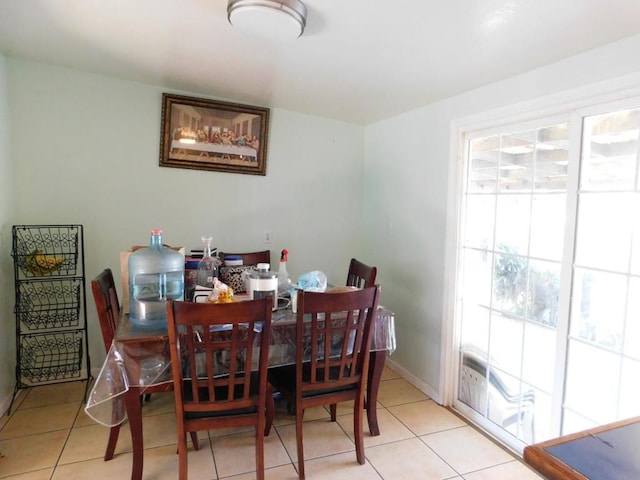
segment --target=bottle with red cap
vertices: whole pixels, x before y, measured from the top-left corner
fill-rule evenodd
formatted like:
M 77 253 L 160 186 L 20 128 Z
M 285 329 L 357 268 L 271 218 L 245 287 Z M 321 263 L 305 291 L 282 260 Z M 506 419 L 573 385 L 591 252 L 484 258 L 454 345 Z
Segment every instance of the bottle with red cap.
M 284 293 L 289 291 L 290 285 L 291 283 L 287 269 L 288 254 L 288 250 L 284 249 L 281 252 L 281 256 L 279 265 L 278 276 L 278 291 Z

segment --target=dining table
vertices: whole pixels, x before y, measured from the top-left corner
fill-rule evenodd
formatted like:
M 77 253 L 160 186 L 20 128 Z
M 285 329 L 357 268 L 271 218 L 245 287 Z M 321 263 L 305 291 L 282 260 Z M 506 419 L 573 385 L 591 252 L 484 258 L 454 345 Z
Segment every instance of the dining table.
M 541 442 L 525 447 L 523 454 L 524 460 L 529 466 L 550 480 L 640 480 L 640 459 L 637 452 L 640 441 L 640 416 L 606 424 Z
M 158 328 L 140 328 L 132 324 L 127 314 L 121 314 L 113 342 L 87 399 L 85 411 L 95 421 L 106 426 L 120 425 L 127 417 L 131 434 L 133 455 L 132 480 L 141 480 L 143 469 L 143 433 L 141 397 L 150 386 L 154 386 L 154 392 L 173 389 L 168 333 L 165 325 Z M 375 436 L 380 434 L 376 410 L 378 391 L 386 357 L 394 352 L 396 347 L 395 322 L 394 312 L 380 305 L 375 316 L 374 329 L 371 348 L 366 400 L 367 420 L 371 435 Z M 273 311 L 270 341 L 269 367 L 295 364 L 296 316 L 289 305 Z

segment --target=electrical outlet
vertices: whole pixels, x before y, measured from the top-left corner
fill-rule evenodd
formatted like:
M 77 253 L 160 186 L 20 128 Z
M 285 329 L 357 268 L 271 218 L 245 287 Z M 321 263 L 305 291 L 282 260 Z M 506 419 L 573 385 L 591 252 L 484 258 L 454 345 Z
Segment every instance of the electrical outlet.
M 264 243 L 268 244 L 272 243 L 272 232 L 270 231 L 265 231 L 264 234 Z

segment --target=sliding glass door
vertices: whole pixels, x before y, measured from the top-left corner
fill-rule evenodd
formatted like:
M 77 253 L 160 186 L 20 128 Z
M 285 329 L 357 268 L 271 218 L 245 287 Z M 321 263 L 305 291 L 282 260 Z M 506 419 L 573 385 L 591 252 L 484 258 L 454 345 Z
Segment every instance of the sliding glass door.
M 640 196 L 638 175 L 640 110 L 634 109 L 587 117 L 584 121 L 578 202 L 569 331 L 563 416 L 563 431 L 572 431 L 640 414 L 640 389 L 638 385 L 640 370 Z
M 461 200 L 456 298 L 457 382 L 454 406 L 518 450 L 527 444 L 640 412 L 640 391 L 632 380 L 640 370 L 640 225 L 638 164 L 640 109 L 628 109 L 593 115 L 571 114 L 522 126 L 503 127 L 490 131 L 466 133 L 466 174 Z

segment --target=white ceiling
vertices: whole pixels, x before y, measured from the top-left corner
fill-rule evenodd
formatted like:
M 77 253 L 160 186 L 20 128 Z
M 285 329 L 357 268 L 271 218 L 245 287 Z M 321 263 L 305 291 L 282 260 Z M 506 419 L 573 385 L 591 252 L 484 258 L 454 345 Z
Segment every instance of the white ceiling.
M 227 0 L 0 0 L 0 51 L 9 56 L 26 58 L 195 93 L 203 96 L 268 107 L 281 108 L 365 125 L 427 104 L 526 71 L 640 32 L 640 0 L 303 0 L 308 10 L 307 27 L 302 37 L 288 42 L 269 42 L 248 36 L 230 27 L 226 17 Z

